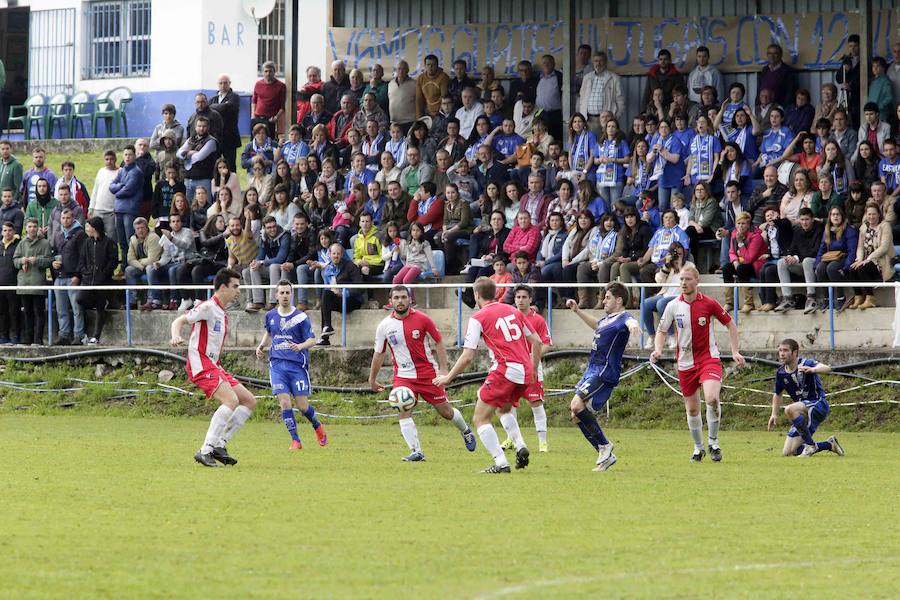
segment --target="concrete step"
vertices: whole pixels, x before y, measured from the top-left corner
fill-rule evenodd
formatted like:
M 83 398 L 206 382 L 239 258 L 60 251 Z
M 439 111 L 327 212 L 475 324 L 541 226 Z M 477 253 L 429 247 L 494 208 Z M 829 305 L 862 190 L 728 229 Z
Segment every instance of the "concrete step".
M 796 310 L 786 314 L 753 312 L 750 316 L 739 315 L 738 324 L 741 334 L 741 347 L 749 349 L 771 349 L 783 338 L 791 336 L 807 348 L 830 349 L 829 316 L 827 312 L 805 315 Z M 893 338 L 893 308 L 877 308 L 864 311 L 848 311 L 834 316 L 835 344 L 839 349 L 890 348 Z M 167 345 L 171 322 L 177 315 L 170 311 L 155 311 L 143 313 L 132 311 L 132 344 L 141 347 L 158 347 Z M 573 312 L 566 310 L 554 310 L 548 317 L 555 348 L 589 348 L 593 337 L 590 330 Z M 347 325 L 347 344 L 354 348 L 372 348 L 376 326 L 389 314 L 385 310 L 361 309 L 349 315 Z M 248 347 L 256 345 L 262 337 L 263 315 L 231 310 L 229 314 L 229 333 L 227 345 L 233 347 Z M 461 323 L 454 302 L 453 308 L 434 308 L 426 310 L 443 334 L 448 346 L 456 345 L 460 323 L 463 331 L 473 310 L 463 306 Z M 100 343 L 108 345 L 126 345 L 125 311 L 111 311 L 111 316 Z M 335 313 L 332 320 L 338 334 L 332 337 L 332 344 L 341 345 L 341 319 L 339 313 Z M 717 325 L 716 332 L 719 348 L 728 349 L 727 332 Z M 320 331 L 320 316 L 318 311 L 309 311 L 315 333 Z M 641 340 L 632 338 L 631 345 L 635 349 Z M 88 311 L 89 323 L 93 317 L 93 311 Z M 637 318 L 638 311 L 630 311 Z

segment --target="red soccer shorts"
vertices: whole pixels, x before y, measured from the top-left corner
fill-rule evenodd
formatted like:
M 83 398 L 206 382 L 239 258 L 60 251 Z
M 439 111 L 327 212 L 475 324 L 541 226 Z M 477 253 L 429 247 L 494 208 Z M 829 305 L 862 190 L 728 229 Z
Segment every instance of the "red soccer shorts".
M 441 404 L 448 401 L 445 389 L 441 386 L 437 386 L 429 381 L 408 379 L 398 377 L 394 379 L 393 387 L 401 386 L 409 388 L 418 397 L 432 405 Z
M 702 382 L 710 380 L 722 382 L 722 368 L 721 363 L 718 359 L 713 359 L 700 364 L 686 370 L 679 370 L 678 374 L 681 390 L 684 397 L 693 396 L 702 385 Z
M 479 390 L 478 396 L 481 401 L 497 408 L 507 405 L 518 406 L 519 398 L 526 397 L 526 394 L 530 387 L 528 384 L 517 384 L 510 381 L 496 371 L 491 371 L 487 377 L 484 383 Z
M 522 398 L 530 402 L 543 401 L 544 397 L 543 381 L 535 381 L 534 383 L 527 386 Z
M 239 382 L 229 373 L 217 365 L 215 367 L 203 370 L 195 375 L 191 376 L 189 380 L 200 388 L 204 393 L 208 399 L 212 398 L 215 391 L 223 381 L 232 387 L 239 385 Z

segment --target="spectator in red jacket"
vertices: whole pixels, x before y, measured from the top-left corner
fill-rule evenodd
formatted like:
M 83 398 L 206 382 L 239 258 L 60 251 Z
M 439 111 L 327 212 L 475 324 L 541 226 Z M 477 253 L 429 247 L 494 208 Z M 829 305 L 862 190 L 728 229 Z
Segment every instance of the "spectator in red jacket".
M 530 262 L 534 263 L 541 239 L 541 232 L 539 227 L 532 224 L 530 212 L 523 209 L 518 212 L 515 225 L 504 243 L 503 250 L 508 256 L 514 256 L 517 252 L 522 251 L 526 252 Z
M 437 197 L 437 186 L 429 180 L 421 184 L 418 191 L 414 195 L 407 212 L 407 218 L 410 223 L 417 222 L 421 224 L 425 230 L 425 238 L 435 247 L 435 236 L 440 233 L 443 227 L 444 205 L 443 197 Z
M 346 147 L 349 143 L 347 137 L 348 130 L 352 127 L 355 115 L 358 110 L 359 106 L 352 94 L 345 94 L 340 101 L 340 105 L 341 109 L 333 115 L 332 119 L 328 125 L 328 130 L 330 139 L 341 147 Z
M 314 94 L 321 93 L 321 89 L 324 83 L 321 78 L 321 69 L 316 66 L 309 66 L 306 70 L 307 81 L 302 88 L 298 89 L 296 106 L 297 110 L 296 123 L 302 125 L 304 118 L 311 108 L 311 99 Z M 321 105 L 324 109 L 324 98 Z
M 267 60 L 263 65 L 263 78 L 256 82 L 251 99 L 251 123 L 258 122 L 266 124 L 270 138 L 277 139 L 278 130 L 281 129 L 281 118 L 284 113 L 287 92 L 285 84 L 275 78 L 276 68 L 275 63 Z
M 642 107 L 650 106 L 653 95 L 653 91 L 658 88 L 663 90 L 663 101 L 664 109 L 668 107 L 672 100 L 673 94 L 673 89 L 678 85 L 685 86 L 684 78 L 682 75 L 672 63 L 671 53 L 667 49 L 663 48 L 659 52 L 657 56 L 658 64 L 650 68 L 647 75 L 647 82 Z

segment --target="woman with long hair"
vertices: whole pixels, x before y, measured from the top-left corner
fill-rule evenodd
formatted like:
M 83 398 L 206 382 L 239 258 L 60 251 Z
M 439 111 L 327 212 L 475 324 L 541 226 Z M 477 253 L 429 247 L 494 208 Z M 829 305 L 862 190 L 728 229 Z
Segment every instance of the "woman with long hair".
M 228 256 L 228 251 L 225 240 L 228 234 L 227 229 L 226 215 L 220 213 L 211 216 L 199 234 L 199 249 L 198 256 L 182 264 L 176 271 L 176 279 L 179 285 L 202 285 L 206 283 L 207 278 L 227 266 Z M 181 294 L 183 300 L 188 300 L 192 303 L 198 299 L 198 290 L 182 289 Z
M 597 220 L 598 224 L 592 231 L 587 246 L 588 252 L 586 260 L 578 264 L 576 278 L 579 283 L 608 283 L 610 266 L 606 260 L 613 255 L 617 242 L 617 233 L 619 229 L 619 224 L 615 215 L 610 213 L 604 213 Z M 578 290 L 579 308 L 602 308 L 603 293 L 597 294 L 598 289 L 585 287 Z
M 634 142 L 631 160 L 627 169 L 626 188 L 625 193 L 630 194 L 622 199 L 623 208 L 630 205 L 640 209 L 641 199 L 645 193 L 655 193 L 658 184 L 649 181 L 651 164 L 646 160 L 649 153 L 649 145 L 647 141 L 641 138 Z
M 866 188 L 871 187 L 871 184 L 880 180 L 879 165 L 881 157 L 876 147 L 871 144 L 867 141 L 862 141 L 858 144 L 856 155 L 852 162 L 855 179 L 861 181 Z
M 610 281 L 615 281 L 620 278 L 623 283 L 634 283 L 634 277 L 630 273 L 638 273 L 640 266 L 637 261 L 644 255 L 653 233 L 647 222 L 640 219 L 635 208 L 629 206 L 624 209 L 624 223 L 617 235 L 616 246 L 613 253 L 606 261 L 610 266 Z M 629 305 L 634 307 L 634 295 Z M 630 268 L 621 268 L 626 265 L 630 265 Z
M 729 257 L 730 261 L 722 265 L 722 275 L 725 286 L 724 292 L 725 308 L 727 312 L 733 310 L 734 289 L 729 285 L 736 282 L 747 283 L 757 278 L 763 263 L 763 258 L 766 248 L 760 232 L 752 227 L 752 217 L 751 213 L 744 212 L 737 216 L 735 228 L 730 237 L 729 244 Z M 748 314 L 755 309 L 754 292 L 752 288 L 743 287 L 744 303 L 741 308 L 741 312 Z
M 618 122 L 614 119 L 610 119 L 606 124 L 603 139 L 597 150 L 597 157 L 593 160 L 597 166 L 596 171 L 596 186 L 598 194 L 603 198 L 607 207 L 611 207 L 621 199 L 625 184 L 625 165 L 629 163 L 631 151 L 619 128 Z
M 587 177 L 591 172 L 594 166 L 594 160 L 597 154 L 598 144 L 596 137 L 588 128 L 586 119 L 583 114 L 576 112 L 571 118 L 569 125 L 569 140 L 568 151 L 571 168 L 580 173 L 582 177 Z
M 425 163 L 435 165 L 435 155 L 437 151 L 437 143 L 429 134 L 429 128 L 423 121 L 419 120 L 414 123 L 410 129 L 407 138 L 407 147 L 413 147 L 418 149 L 420 154 L 420 160 Z
M 233 216 L 240 217 L 242 210 L 242 206 L 240 200 L 235 200 L 232 195 L 232 191 L 230 187 L 222 187 L 216 195 L 216 201 L 211 205 L 207 211 L 207 216 L 211 217 L 215 215 L 220 214 L 224 216 L 226 220 Z
M 734 142 L 727 142 L 724 147 L 720 167 L 721 177 L 717 179 L 716 185 L 722 187 L 718 190 L 724 192 L 724 184 L 733 181 L 738 181 L 742 197 L 747 198 L 751 195 L 753 190 L 752 167 L 752 162 L 744 157 L 738 145 Z M 716 189 L 710 188 L 711 194 L 716 194 Z
M 224 159 L 221 158 L 216 161 L 214 175 L 212 180 L 211 189 L 215 202 L 218 202 L 218 194 L 221 189 L 226 188 L 230 190 L 232 199 L 241 198 L 241 190 L 238 175 L 230 171 L 228 164 Z
M 589 242 L 594 229 L 594 215 L 588 210 L 581 210 L 577 216 L 575 229 L 569 234 L 563 247 L 562 259 L 559 267 L 554 274 L 554 280 L 569 283 L 576 283 L 579 264 L 587 260 L 589 249 Z M 560 296 L 572 297 L 573 293 L 570 288 L 560 289 Z M 584 298 L 584 305 L 588 301 Z
M 699 242 L 705 240 L 711 240 L 716 238 L 716 233 L 722 225 L 721 211 L 718 203 L 714 197 L 707 182 L 698 182 L 695 186 L 690 208 L 688 225 L 685 231 L 690 241 L 690 254 L 696 261 L 699 254 Z
M 822 283 L 829 282 L 843 285 L 847 280 L 847 274 L 856 257 L 858 241 L 858 230 L 848 223 L 844 211 L 839 207 L 833 207 L 829 213 L 822 240 L 816 259 L 815 267 L 816 281 Z M 846 290 L 842 287 L 836 286 L 836 305 L 841 312 L 853 302 L 853 297 L 846 297 Z M 827 306 L 826 294 L 827 288 L 818 288 L 819 306 Z
M 575 226 L 575 221 L 578 213 L 577 202 L 575 195 L 575 189 L 570 180 L 561 180 L 557 185 L 556 192 L 556 196 L 551 202 L 548 208 L 548 215 L 556 212 L 560 213 L 564 222 L 564 229 L 568 231 Z
M 669 208 L 671 194 L 675 189 L 680 189 L 685 175 L 685 166 L 682 154 L 683 149 L 679 140 L 672 133 L 671 125 L 667 119 L 661 119 L 658 126 L 658 136 L 653 143 L 646 159 L 654 165 L 649 180 L 658 184 L 658 207 L 662 212 Z
M 847 272 L 848 278 L 859 285 L 854 287 L 854 299 L 848 308 L 861 310 L 877 307 L 874 296 L 874 287 L 860 285 L 867 282 L 887 282 L 894 276 L 893 259 L 896 255 L 892 240 L 892 233 L 890 224 L 883 220 L 881 209 L 876 202 L 870 202 L 866 205 L 865 220 L 860 229 L 854 261 Z
M 824 160 L 817 172 L 819 176 L 824 175 L 828 175 L 831 179 L 833 183 L 833 190 L 837 195 L 846 196 L 849 191 L 849 184 L 856 180 L 855 174 L 852 165 L 843 153 L 838 143 L 834 141 L 830 141 L 825 144 L 824 151 Z
M 794 224 L 798 224 L 799 209 L 810 206 L 813 194 L 811 179 L 808 171 L 804 169 L 799 169 L 794 172 L 788 192 L 785 193 L 781 200 L 780 207 L 780 217 L 788 219 Z

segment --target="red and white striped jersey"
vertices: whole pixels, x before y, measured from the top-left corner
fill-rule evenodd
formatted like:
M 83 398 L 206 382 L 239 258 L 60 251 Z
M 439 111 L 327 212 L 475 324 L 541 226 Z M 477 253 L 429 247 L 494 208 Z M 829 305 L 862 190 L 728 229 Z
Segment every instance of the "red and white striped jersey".
M 435 343 L 442 343 L 442 337 L 433 320 L 425 314 L 414 309 L 410 309 L 407 316 L 401 320 L 394 313 L 382 320 L 376 331 L 375 352 L 383 353 L 389 346 L 393 359 L 394 377 L 431 382 L 437 374 L 438 365 L 426 336 L 430 337 Z
M 538 336 L 543 344 L 548 346 L 552 345 L 549 329 L 545 320 L 534 307 L 530 307 L 528 312 L 524 317 L 526 323 L 531 331 Z M 538 366 L 537 381 L 543 382 L 543 366 L 541 361 Z
M 720 355 L 712 328 L 714 318 L 725 326 L 731 321 L 731 317 L 716 300 L 699 292 L 694 301 L 689 303 L 684 300 L 683 294 L 667 305 L 659 325 L 659 331 L 667 331 L 674 322 L 676 329 L 677 351 L 677 369 L 687 370 L 713 359 L 719 360 Z
M 215 296 L 191 309 L 186 315 L 186 319 L 192 326 L 188 347 L 187 364 L 189 375 L 193 376 L 203 371 L 218 366 L 227 333 L 228 318 L 226 312 Z
M 491 302 L 472 315 L 469 322 L 464 344 L 464 348 L 476 350 L 482 338 L 490 353 L 492 361 L 491 371 L 496 370 L 508 380 L 516 384 L 526 384 L 532 377 L 531 348 L 526 337 L 532 333 L 520 311 L 511 305 L 495 302 Z

